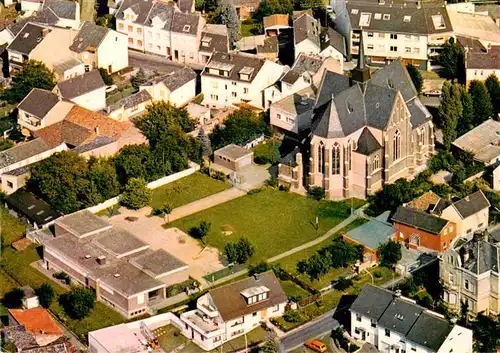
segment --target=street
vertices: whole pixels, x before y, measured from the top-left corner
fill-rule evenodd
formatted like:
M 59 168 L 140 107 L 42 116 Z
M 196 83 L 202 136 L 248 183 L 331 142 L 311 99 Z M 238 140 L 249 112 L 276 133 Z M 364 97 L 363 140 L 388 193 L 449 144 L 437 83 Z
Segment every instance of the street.
M 339 327 L 338 321 L 333 318 L 334 313 L 336 309 L 333 309 L 317 319 L 294 330 L 281 338 L 280 347 L 280 352 L 282 353 L 290 351 L 304 344 L 306 340 L 320 336 L 331 332 Z
M 155 71 L 161 73 L 169 73 L 173 71 L 183 67 L 184 65 L 174 62 L 168 59 L 157 56 L 145 54 L 137 51 L 130 50 L 128 51 L 129 57 L 129 66 L 137 68 L 142 68 L 147 71 Z

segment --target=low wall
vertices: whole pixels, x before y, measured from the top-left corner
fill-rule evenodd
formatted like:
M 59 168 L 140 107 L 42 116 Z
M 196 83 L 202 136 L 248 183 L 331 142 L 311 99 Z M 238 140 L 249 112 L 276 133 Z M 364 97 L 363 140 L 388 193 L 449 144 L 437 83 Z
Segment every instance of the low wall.
M 147 187 L 150 189 L 155 189 L 162 186 L 190 175 L 194 173 L 200 169 L 200 165 L 190 161 L 189 164 L 189 168 L 182 171 L 162 178 L 148 183 Z M 87 208 L 90 212 L 95 213 L 101 211 L 118 204 L 121 196 L 118 196 L 107 200 L 97 205 Z

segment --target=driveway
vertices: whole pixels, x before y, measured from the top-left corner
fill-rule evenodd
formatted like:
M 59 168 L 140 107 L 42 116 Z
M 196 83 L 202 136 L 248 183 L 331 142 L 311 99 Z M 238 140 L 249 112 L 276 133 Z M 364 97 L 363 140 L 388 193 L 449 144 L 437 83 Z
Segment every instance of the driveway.
M 121 214 L 112 217 L 108 219 L 111 224 L 128 230 L 136 236 L 149 244 L 153 250 L 159 249 L 163 249 L 175 256 L 189 265 L 189 275 L 205 285 L 205 281 L 202 277 L 207 274 L 218 270 L 224 267 L 223 263 L 220 261 L 221 257 L 219 252 L 216 248 L 208 247 L 203 249 L 198 241 L 192 238 L 177 228 L 164 229 L 162 226 L 165 222 L 163 218 L 155 216 L 149 217 L 145 216 L 149 213 L 150 208 L 145 208 L 138 211 L 129 210 L 125 208 L 120 208 Z M 137 217 L 138 219 L 132 222 L 125 219 L 127 217 Z

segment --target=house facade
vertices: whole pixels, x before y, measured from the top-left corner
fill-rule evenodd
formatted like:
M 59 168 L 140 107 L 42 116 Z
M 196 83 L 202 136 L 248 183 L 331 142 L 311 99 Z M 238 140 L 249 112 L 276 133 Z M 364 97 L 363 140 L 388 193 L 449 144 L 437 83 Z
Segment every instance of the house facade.
M 450 324 L 442 315 L 419 306 L 412 300 L 401 296 L 399 292 L 394 293 L 378 287 L 366 285 L 363 289 L 350 308 L 351 320 L 350 334 L 355 338 L 373 344 L 381 352 L 447 353 L 454 352 L 472 353 L 472 330 L 454 324 Z
M 61 81 L 54 87 L 52 92 L 59 96 L 59 98 L 68 100 L 88 110 L 97 111 L 106 108 L 106 95 L 105 91 L 106 87 L 98 70 L 94 70 L 65 81 Z
M 318 20 L 308 13 L 305 13 L 293 20 L 294 49 L 295 57 L 296 58 L 302 53 L 312 55 L 319 54 L 321 50 L 320 33 L 320 25 Z
M 181 314 L 181 320 L 184 325 L 182 332 L 185 336 L 193 340 L 201 349 L 208 351 L 216 348 L 228 341 L 251 331 L 267 319 L 283 315 L 288 301 L 286 296 L 274 274 L 270 271 L 249 278 L 211 290 L 197 300 L 197 309 Z

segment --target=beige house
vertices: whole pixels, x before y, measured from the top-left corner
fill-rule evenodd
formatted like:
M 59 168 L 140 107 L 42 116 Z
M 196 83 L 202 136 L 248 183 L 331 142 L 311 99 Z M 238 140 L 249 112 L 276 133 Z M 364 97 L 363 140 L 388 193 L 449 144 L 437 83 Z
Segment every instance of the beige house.
M 99 70 L 94 70 L 64 81 L 60 81 L 53 89 L 53 92 L 61 99 L 68 100 L 84 108 L 94 111 L 103 110 L 106 106 L 106 91 L 105 93 L 106 86 L 100 74 Z
M 254 154 L 252 150 L 249 150 L 234 144 L 231 144 L 219 149 L 214 152 L 214 164 L 222 166 L 232 171 L 240 171 L 253 163 L 253 158 Z
M 493 314 L 498 313 L 500 308 L 500 300 L 499 261 L 500 256 L 499 239 L 499 228 L 491 233 L 486 231 L 475 233 L 472 239 L 457 247 L 451 247 L 440 256 L 440 280 L 444 287 L 443 300 L 450 310 L 457 312 L 461 310 L 461 303 L 467 303 L 469 312 L 475 314 L 482 312 Z
M 127 121 L 132 118 L 139 115 L 143 114 L 146 110 L 147 106 L 152 103 L 152 98 L 147 90 L 143 90 L 122 99 L 117 103 L 113 105 L 107 107 L 107 115 L 111 118 L 120 121 Z
M 113 227 L 110 223 L 86 210 L 84 210 L 60 218 L 55 221 L 53 234 L 48 230 L 43 230 L 33 235 L 44 247 L 43 265 L 46 270 L 59 272 L 64 271 L 70 276 L 73 283 L 93 288 L 99 301 L 103 302 L 128 318 L 145 314 L 149 306 L 162 300 L 166 297 L 166 286 L 182 282 L 188 279 L 188 266 L 184 263 L 162 249 L 152 250 L 149 244 L 143 241 L 124 229 Z
M 293 20 L 294 48 L 295 58 L 297 58 L 300 53 L 309 54 L 315 55 L 320 53 L 321 49 L 320 34 L 320 26 L 319 21 L 312 16 L 306 13 L 305 13 Z
M 496 132 L 500 131 L 500 122 L 492 119 L 489 119 L 460 137 L 453 142 L 454 147 L 467 152 L 472 152 L 475 160 L 483 163 L 486 165 L 490 165 L 495 166 L 500 164 L 500 147 L 498 143 L 500 142 L 500 135 Z

